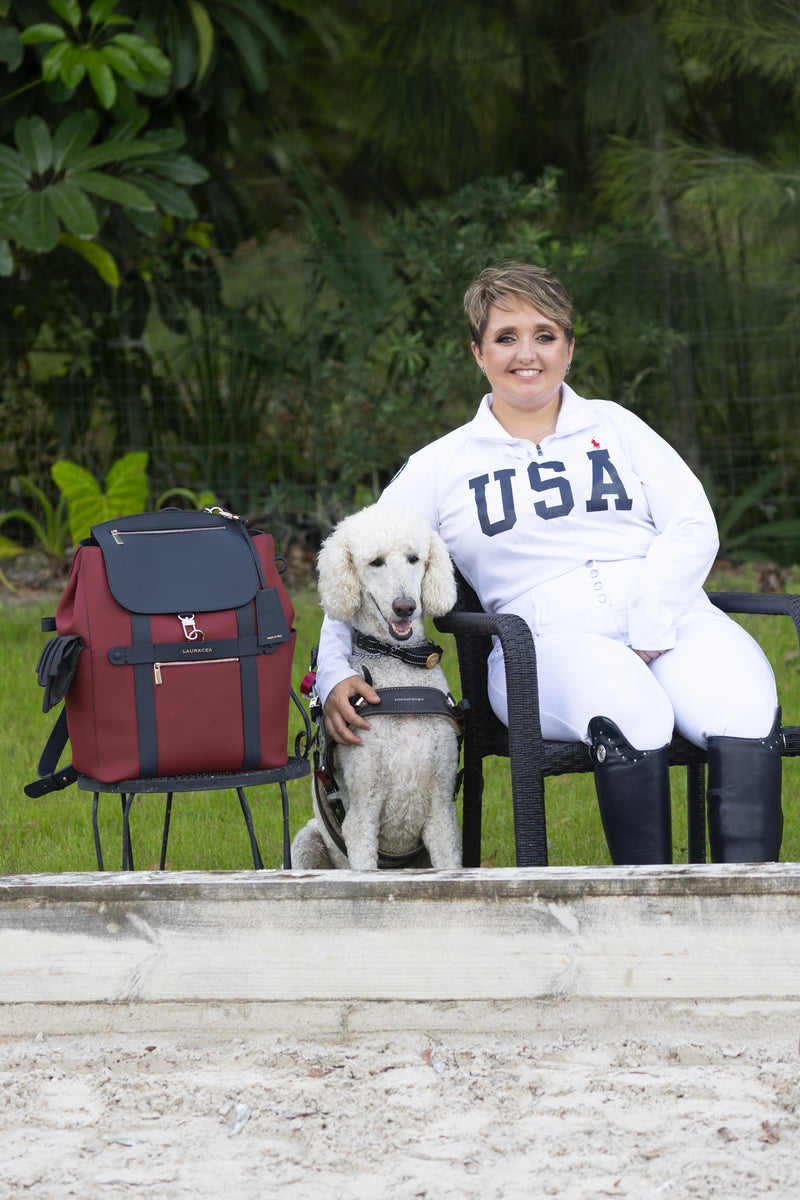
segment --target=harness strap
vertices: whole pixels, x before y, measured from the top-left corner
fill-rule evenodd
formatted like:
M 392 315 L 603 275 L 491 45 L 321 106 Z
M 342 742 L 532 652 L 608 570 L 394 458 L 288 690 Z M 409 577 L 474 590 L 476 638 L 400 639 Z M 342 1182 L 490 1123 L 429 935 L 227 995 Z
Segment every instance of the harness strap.
M 356 706 L 360 709 L 365 709 L 368 717 L 387 715 L 442 716 L 450 720 L 455 727 L 460 739 L 463 735 L 461 718 L 467 706 L 463 700 L 458 706 L 450 693 L 444 693 L 437 688 L 405 686 L 407 687 L 380 687 L 380 700 L 378 704 L 364 703 Z
M 455 727 L 460 741 L 463 736 L 461 719 L 469 704 L 463 700 L 457 705 L 450 693 L 443 693 L 439 689 L 426 687 L 381 688 L 381 703 L 367 705 L 370 717 L 384 715 L 399 715 L 440 716 L 449 720 Z M 345 814 L 338 792 L 334 771 L 333 757 L 335 742 L 320 737 L 320 731 L 324 731 L 324 718 L 319 710 L 317 742 L 324 744 L 324 760 L 318 748 L 314 754 L 314 785 L 319 813 L 334 843 L 343 855 L 348 853 L 341 829 Z M 378 850 L 378 866 L 382 869 L 402 868 L 412 865 L 426 849 L 421 841 L 413 850 L 399 854 Z
M 314 787 L 319 813 L 335 845 L 346 857 L 347 849 L 341 830 L 345 812 L 336 792 L 335 779 L 319 766 L 319 754 L 315 751 Z M 378 868 L 383 869 L 395 869 L 409 866 L 418 859 L 425 849 L 424 845 L 421 841 L 413 850 L 400 854 L 394 854 L 378 849 Z

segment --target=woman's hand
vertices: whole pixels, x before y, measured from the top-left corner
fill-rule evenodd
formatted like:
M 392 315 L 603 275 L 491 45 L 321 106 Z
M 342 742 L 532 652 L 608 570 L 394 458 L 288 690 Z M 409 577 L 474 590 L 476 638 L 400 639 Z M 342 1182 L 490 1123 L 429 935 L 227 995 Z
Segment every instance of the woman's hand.
M 634 653 L 638 655 L 646 664 L 657 658 L 664 652 L 659 650 L 651 650 L 653 651 L 635 649 Z
M 325 724 L 328 735 L 340 744 L 351 745 L 363 745 L 362 741 L 356 732 L 358 728 L 366 730 L 370 728 L 369 722 L 361 716 L 359 710 L 351 704 L 351 697 L 363 697 L 368 703 L 379 704 L 380 697 L 370 685 L 359 675 L 354 675 L 339 682 L 330 692 L 324 705 Z

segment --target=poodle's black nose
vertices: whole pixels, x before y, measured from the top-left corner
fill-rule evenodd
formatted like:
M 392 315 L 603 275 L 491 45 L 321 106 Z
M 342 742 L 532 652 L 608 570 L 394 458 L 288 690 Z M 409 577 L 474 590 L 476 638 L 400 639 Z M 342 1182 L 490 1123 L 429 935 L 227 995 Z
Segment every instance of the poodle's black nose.
M 412 598 L 405 596 L 400 596 L 395 599 L 392 604 L 392 608 L 396 616 L 402 620 L 409 620 L 413 615 L 417 607 L 416 603 Z

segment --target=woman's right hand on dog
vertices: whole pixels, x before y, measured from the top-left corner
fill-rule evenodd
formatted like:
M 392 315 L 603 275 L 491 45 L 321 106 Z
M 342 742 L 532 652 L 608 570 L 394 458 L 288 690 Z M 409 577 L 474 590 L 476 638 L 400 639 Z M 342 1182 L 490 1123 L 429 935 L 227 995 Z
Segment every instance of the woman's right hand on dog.
M 354 697 L 363 697 L 368 703 L 377 704 L 380 700 L 378 693 L 359 675 L 354 675 L 339 682 L 330 692 L 324 706 L 326 732 L 338 743 L 348 745 L 363 745 L 362 741 L 357 732 L 358 728 L 368 730 L 370 725 L 351 702 Z

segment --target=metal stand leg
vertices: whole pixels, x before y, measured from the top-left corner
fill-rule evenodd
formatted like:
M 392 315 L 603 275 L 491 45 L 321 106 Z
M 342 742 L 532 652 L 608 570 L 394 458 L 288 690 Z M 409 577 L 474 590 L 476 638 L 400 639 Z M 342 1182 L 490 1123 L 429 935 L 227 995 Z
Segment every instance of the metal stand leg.
M 280 786 L 282 802 L 283 824 L 283 867 L 287 870 L 291 870 L 291 843 L 289 825 L 289 808 L 287 788 L 285 782 L 281 779 Z
M 134 865 L 132 847 L 130 835 L 130 828 L 129 817 L 132 804 L 136 794 L 132 792 L 128 794 L 121 793 L 121 797 L 123 809 L 123 842 L 122 871 L 135 870 Z
M 253 825 L 252 816 L 244 791 L 243 787 L 237 787 L 237 792 L 249 835 L 254 865 L 255 869 L 259 870 L 263 869 L 263 862 L 258 845 Z
M 173 793 L 169 791 L 166 801 L 165 812 L 159 868 L 162 872 L 165 868 L 170 822 Z
M 99 792 L 94 792 L 93 796 L 92 815 L 92 823 L 98 870 L 103 872 L 104 868 L 98 820 Z
M 248 833 L 254 870 L 264 871 L 264 862 L 256 834 L 254 818 L 247 794 L 250 788 L 280 786 L 282 815 L 282 856 L 284 869 L 291 869 L 292 863 L 288 780 L 310 774 L 306 758 L 289 758 L 285 768 L 270 768 L 205 775 L 151 777 L 106 783 L 78 774 L 79 786 L 93 793 L 91 822 L 98 871 L 116 870 L 104 861 L 99 815 L 100 795 L 106 793 L 120 798 L 122 823 L 121 834 L 121 871 L 130 873 L 136 869 L 132 841 L 132 808 L 135 800 L 158 796 L 165 799 L 159 859 L 151 865 L 160 871 L 167 870 L 173 804 L 176 793 L 224 790 L 226 795 L 236 791 Z

